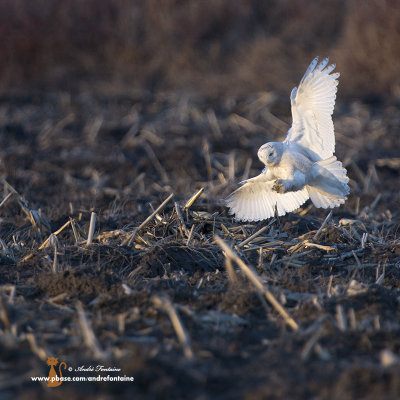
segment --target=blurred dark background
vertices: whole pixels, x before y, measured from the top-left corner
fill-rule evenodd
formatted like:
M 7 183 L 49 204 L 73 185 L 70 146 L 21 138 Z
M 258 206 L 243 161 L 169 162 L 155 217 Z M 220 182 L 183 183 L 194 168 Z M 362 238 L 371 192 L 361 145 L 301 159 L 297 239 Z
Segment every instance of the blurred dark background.
M 330 56 L 342 74 L 339 97 L 347 100 L 384 101 L 400 98 L 400 0 L 329 0 L 311 2 L 307 0 L 216 0 L 210 1 L 188 0 L 155 0 L 139 1 L 117 0 L 1 0 L 0 5 L 0 90 L 5 91 L 25 89 L 78 89 L 83 86 L 95 88 L 102 86 L 112 89 L 189 90 L 211 95 L 229 92 L 240 94 L 268 90 L 276 90 L 287 94 L 315 55 Z

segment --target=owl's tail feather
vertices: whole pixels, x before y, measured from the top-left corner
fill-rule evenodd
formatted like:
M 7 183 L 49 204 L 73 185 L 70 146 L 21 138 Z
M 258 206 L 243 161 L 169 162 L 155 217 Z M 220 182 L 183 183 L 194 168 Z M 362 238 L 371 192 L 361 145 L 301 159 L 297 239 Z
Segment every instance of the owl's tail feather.
M 315 206 L 319 208 L 334 208 L 344 203 L 350 190 L 348 184 L 349 179 L 347 176 L 347 171 L 343 167 L 341 162 L 337 160 L 335 156 L 330 157 L 330 158 L 314 163 L 310 173 L 307 188 L 310 198 Z

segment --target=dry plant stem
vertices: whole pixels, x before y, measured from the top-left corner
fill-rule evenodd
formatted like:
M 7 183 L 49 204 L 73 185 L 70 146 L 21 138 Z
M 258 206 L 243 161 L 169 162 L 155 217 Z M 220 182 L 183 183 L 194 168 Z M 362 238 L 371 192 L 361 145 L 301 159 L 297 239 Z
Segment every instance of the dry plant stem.
M 214 137 L 217 139 L 222 139 L 223 137 L 217 118 L 215 113 L 214 110 L 210 109 L 206 113 L 208 121 L 213 132 Z
M 176 213 L 177 215 L 181 226 L 184 231 L 186 237 L 188 238 L 189 236 L 189 232 L 182 217 L 182 216 L 179 205 L 176 201 L 174 204 Z
M 96 142 L 98 134 L 103 124 L 104 119 L 100 116 L 96 116 L 86 125 L 84 129 L 84 133 L 87 138 L 87 139 L 90 144 L 94 144 Z
M 388 166 L 394 169 L 400 169 L 400 158 L 381 158 L 383 159 L 378 159 L 375 161 L 377 166 L 382 167 Z
M 309 358 L 313 349 L 322 335 L 322 334 L 321 326 L 311 337 L 306 343 L 303 348 L 301 355 L 302 360 L 307 361 Z
M 54 245 L 54 256 L 52 269 L 53 273 L 57 273 L 58 272 L 58 268 L 57 251 L 57 242 L 55 242 Z
M 36 231 L 40 232 L 40 229 L 38 224 L 37 223 L 37 218 L 36 220 L 34 211 L 36 210 L 28 210 L 28 212 L 25 211 L 25 207 L 20 203 L 22 208 L 27 215 L 33 227 Z
M 6 196 L 2 201 L 0 204 L 0 208 L 6 203 L 11 196 L 13 196 L 14 193 L 13 192 L 9 192 Z
M 76 306 L 77 311 L 79 320 L 79 324 L 81 329 L 85 345 L 92 351 L 94 358 L 101 359 L 105 358 L 105 353 L 101 349 L 92 328 L 90 323 L 83 308 L 81 303 L 79 301 Z
M 252 159 L 250 158 L 248 158 L 246 162 L 246 163 L 242 177 L 241 181 L 242 180 L 243 181 L 247 180 L 249 176 L 250 170 L 252 163 Z
M 238 245 L 239 248 L 244 246 L 245 245 L 250 242 L 262 233 L 274 222 L 275 222 L 275 218 L 273 218 L 267 225 L 263 227 L 255 233 L 240 243 Z
M 86 234 L 79 224 L 76 220 L 74 220 L 75 224 L 75 226 L 79 234 L 83 237 L 87 236 L 86 235 Z
M 350 327 L 352 330 L 356 330 L 357 328 L 357 322 L 355 312 L 353 308 L 350 308 L 348 312 L 349 321 Z
M 193 233 L 195 225 L 193 224 L 191 227 L 189 234 L 187 239 L 186 246 L 189 246 Z
M 253 123 L 249 120 L 235 113 L 234 112 L 231 117 L 234 122 L 239 126 L 250 132 L 256 132 L 257 130 L 261 130 L 265 132 L 267 132 L 265 128 L 259 125 Z
M 336 318 L 338 326 L 341 331 L 346 331 L 347 327 L 347 324 L 343 309 L 343 308 L 339 303 L 336 307 Z
M 356 262 L 359 269 L 362 269 L 362 265 L 358 257 L 354 251 L 355 250 L 352 250 L 352 254 Z
M 6 187 L 13 193 L 18 197 L 22 197 L 20 195 L 13 186 L 8 183 L 5 179 L 1 179 L 2 182 L 5 187 Z
M 160 205 L 156 210 L 154 210 L 152 214 L 135 229 L 133 231 L 122 243 L 123 246 L 128 244 L 128 246 L 132 243 L 133 239 L 137 233 L 139 231 L 148 224 L 157 213 L 165 207 L 168 202 L 172 199 L 173 195 L 173 193 L 171 193 Z
M 267 109 L 266 108 L 263 114 L 264 114 L 264 116 L 269 123 L 281 132 L 285 134 L 286 134 L 287 130 L 288 130 L 289 126 L 287 123 L 276 116 Z
M 94 233 L 96 220 L 97 214 L 94 212 L 91 213 L 91 214 L 89 230 L 88 234 L 87 245 L 91 245 L 93 240 Z
M 57 236 L 60 233 L 70 224 L 71 224 L 71 220 L 67 221 L 62 227 L 55 232 L 50 235 L 49 236 L 42 244 L 38 249 L 38 251 L 41 250 L 47 246 L 52 236 L 53 235 Z M 35 252 L 33 253 L 31 253 L 24 257 L 20 262 L 22 262 L 22 263 L 29 260 L 34 256 Z
M 42 361 L 45 361 L 47 358 L 48 357 L 46 351 L 42 348 L 37 345 L 36 340 L 36 339 L 33 333 L 27 333 L 26 336 L 25 336 L 28 341 L 28 342 L 33 353 L 37 355 Z
M 229 154 L 228 163 L 228 178 L 231 182 L 232 181 L 235 179 L 235 157 L 234 153 L 230 153 L 232 154 Z
M 295 254 L 291 256 L 285 257 L 279 260 L 278 260 L 274 262 L 279 263 L 283 262 L 283 263 L 294 260 L 295 259 L 306 255 L 312 252 L 312 250 L 309 250 L 304 252 Z
M 169 180 L 168 174 L 160 162 L 155 153 L 153 149 L 150 145 L 150 144 L 145 141 L 143 144 L 143 146 L 145 149 L 154 166 L 158 172 L 161 178 L 163 183 L 167 183 Z
M 68 227 L 71 222 L 71 220 L 69 220 L 59 229 L 55 232 L 50 235 L 42 244 L 38 249 L 39 250 L 41 250 L 49 243 L 51 235 L 55 235 L 56 236 L 60 233 L 67 227 Z
M 241 260 L 223 240 L 219 236 L 215 235 L 215 239 L 216 243 L 220 246 L 225 253 L 227 257 L 231 258 L 243 271 L 249 279 L 260 292 L 263 293 L 266 298 L 269 302 L 283 318 L 288 325 L 294 330 L 299 330 L 298 324 L 294 320 L 286 311 L 282 306 L 276 299 L 272 293 L 266 288 L 264 286 L 255 272 Z
M 330 275 L 329 280 L 328 286 L 327 289 L 327 296 L 328 298 L 331 297 L 331 291 L 333 280 L 333 275 Z
M 115 238 L 119 236 L 127 236 L 127 232 L 126 232 L 122 229 L 119 229 L 111 231 L 106 231 L 98 234 L 96 238 L 97 241 L 103 241 L 108 239 Z
M 71 219 L 70 218 L 70 222 L 72 230 L 74 235 L 75 242 L 77 245 L 79 238 L 78 233 L 75 225 L 75 221 Z
M 183 208 L 183 210 L 186 210 L 190 208 L 200 196 L 203 192 L 204 191 L 204 187 L 203 187 L 195 193 L 186 203 Z
M 307 247 L 313 247 L 326 251 L 332 251 L 336 250 L 336 248 L 331 246 L 322 245 L 314 243 L 307 241 L 306 240 L 303 244 Z
M 0 292 L 0 320 L 3 324 L 6 331 L 9 331 L 11 326 L 10 321 L 8 317 L 7 309 L 4 303 L 5 303 L 5 297 L 3 294 L 3 292 Z
M 378 193 L 378 194 L 374 200 L 371 204 L 370 209 L 370 211 L 374 210 L 381 198 L 382 197 L 382 193 Z
M 12 194 L 14 194 L 22 210 L 26 215 L 30 221 L 34 229 L 40 232 L 40 229 L 37 224 L 34 216 L 32 212 L 27 206 L 27 201 L 18 193 L 14 187 L 10 185 L 7 181 L 3 179 L 2 181 L 5 186 L 10 190 Z
M 329 221 L 332 215 L 333 211 L 331 210 L 323 222 L 321 226 L 314 236 L 313 240 L 317 240 L 320 235 L 322 231 Z
M 385 271 L 382 272 L 382 273 L 376 281 L 375 283 L 376 285 L 380 285 L 385 277 Z
M 225 256 L 225 266 L 226 268 L 229 281 L 232 285 L 236 283 L 237 282 L 237 278 L 232 262 L 231 258 L 227 256 Z
M 7 290 L 11 293 L 9 293 L 8 304 L 13 304 L 14 302 L 16 290 L 16 286 L 14 285 L 8 285 L 3 287 L 3 290 Z
M 182 323 L 174 306 L 168 297 L 153 296 L 153 302 L 155 306 L 165 311 L 168 315 L 170 319 L 179 341 L 183 349 L 185 357 L 189 359 L 193 359 L 194 355 L 191 346 L 190 338 L 187 333 L 187 332 Z
M 15 261 L 15 258 L 12 250 L 8 249 L 8 248 L 5 242 L 1 239 L 0 240 L 0 255 L 3 255 Z
M 212 171 L 211 158 L 209 150 L 209 144 L 207 140 L 204 140 L 203 143 L 203 150 L 206 166 L 208 181 L 212 181 Z

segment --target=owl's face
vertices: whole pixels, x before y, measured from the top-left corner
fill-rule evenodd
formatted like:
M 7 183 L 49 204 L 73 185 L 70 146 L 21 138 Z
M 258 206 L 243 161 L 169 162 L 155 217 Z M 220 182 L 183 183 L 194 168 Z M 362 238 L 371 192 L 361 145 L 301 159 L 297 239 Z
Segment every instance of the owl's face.
M 277 145 L 274 143 L 270 142 L 263 145 L 262 145 L 258 151 L 258 156 L 261 162 L 268 166 L 275 166 L 279 164 L 281 157 L 281 152 Z

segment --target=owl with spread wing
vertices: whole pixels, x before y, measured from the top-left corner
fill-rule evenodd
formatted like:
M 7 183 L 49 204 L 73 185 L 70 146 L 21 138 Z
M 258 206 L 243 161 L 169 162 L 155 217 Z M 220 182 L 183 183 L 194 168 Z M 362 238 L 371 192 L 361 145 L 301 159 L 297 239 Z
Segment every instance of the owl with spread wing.
M 332 73 L 336 64 L 327 66 L 330 59 L 326 58 L 318 64 L 318 56 L 311 63 L 300 82 L 299 86 L 294 88 L 290 94 L 293 125 L 288 131 L 286 139 L 282 142 L 270 142 L 262 145 L 258 151 L 258 157 L 266 166 L 260 175 L 242 182 L 240 187 L 228 196 L 225 200 L 228 207 L 237 220 L 246 221 L 259 221 L 272 217 L 276 214 L 281 216 L 298 208 L 310 198 L 315 207 L 322 208 L 334 208 L 344 203 L 349 192 L 347 172 L 334 155 L 335 145 L 334 129 L 332 115 L 335 103 L 339 73 Z

